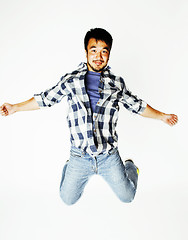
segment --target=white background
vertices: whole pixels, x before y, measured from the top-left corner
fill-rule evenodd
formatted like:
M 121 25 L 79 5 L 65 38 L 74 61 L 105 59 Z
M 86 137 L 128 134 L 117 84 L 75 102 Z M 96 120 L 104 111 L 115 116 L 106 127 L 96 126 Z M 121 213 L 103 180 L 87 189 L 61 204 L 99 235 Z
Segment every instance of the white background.
M 124 77 L 128 87 L 132 92 L 142 98 L 153 107 L 167 113 L 176 113 L 179 118 L 179 122 L 176 126 L 171 127 L 159 121 L 145 118 L 131 114 L 122 107 L 118 124 L 119 140 L 119 150 L 123 159 L 132 158 L 140 169 L 138 189 L 135 200 L 129 204 L 121 203 L 101 177 L 94 176 L 87 185 L 84 194 L 78 203 L 70 207 L 65 205 L 59 197 L 59 186 L 62 168 L 69 155 L 69 131 L 66 120 L 67 103 L 65 98 L 53 108 L 30 112 L 21 112 L 5 118 L 0 116 L 0 240 L 42 240 L 60 239 L 105 240 L 135 240 L 139 239 L 150 240 L 181 240 L 188 239 L 187 233 L 188 211 L 187 203 L 188 199 L 187 176 L 188 171 L 187 156 L 187 124 L 188 119 L 187 105 L 188 21 L 188 2 L 184 0 L 138 0 L 94 1 L 34 0 L 30 1 L 18 0 L 0 0 L 0 105 L 5 102 L 16 103 L 26 100 L 57 83 L 62 75 L 75 69 L 80 62 L 85 60 L 83 40 L 86 32 L 92 27 L 103 27 L 113 35 L 114 42 L 109 63 L 113 72 Z

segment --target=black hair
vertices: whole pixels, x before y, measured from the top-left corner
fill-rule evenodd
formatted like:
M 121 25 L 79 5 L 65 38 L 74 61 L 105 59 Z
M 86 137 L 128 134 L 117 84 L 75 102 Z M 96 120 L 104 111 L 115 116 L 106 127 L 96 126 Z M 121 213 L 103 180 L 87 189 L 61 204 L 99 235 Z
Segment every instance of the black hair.
M 87 48 L 89 40 L 92 38 L 96 39 L 96 41 L 100 40 L 105 42 L 108 46 L 109 47 L 109 51 L 111 50 L 113 39 L 110 33 L 105 30 L 106 29 L 98 28 L 93 28 L 95 29 L 90 29 L 86 34 L 84 39 L 84 43 L 85 49 L 87 52 Z

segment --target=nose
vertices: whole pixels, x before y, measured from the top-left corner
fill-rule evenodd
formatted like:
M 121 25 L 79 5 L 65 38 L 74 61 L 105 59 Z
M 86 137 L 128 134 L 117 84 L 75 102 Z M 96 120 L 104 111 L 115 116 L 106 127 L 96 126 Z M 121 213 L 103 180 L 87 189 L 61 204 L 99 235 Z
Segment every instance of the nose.
M 102 59 L 102 55 L 100 51 L 98 52 L 96 52 L 96 59 Z

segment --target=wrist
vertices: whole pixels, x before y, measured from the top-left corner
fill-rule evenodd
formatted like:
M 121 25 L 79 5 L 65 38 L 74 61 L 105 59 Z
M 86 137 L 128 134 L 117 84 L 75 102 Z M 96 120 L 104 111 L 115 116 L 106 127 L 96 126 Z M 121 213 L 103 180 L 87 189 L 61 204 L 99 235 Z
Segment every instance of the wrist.
M 15 112 L 19 112 L 20 110 L 19 104 L 13 104 L 12 106 L 13 108 L 14 113 Z
M 165 121 L 165 115 L 167 114 L 160 112 L 159 118 L 160 119 L 158 120 Z

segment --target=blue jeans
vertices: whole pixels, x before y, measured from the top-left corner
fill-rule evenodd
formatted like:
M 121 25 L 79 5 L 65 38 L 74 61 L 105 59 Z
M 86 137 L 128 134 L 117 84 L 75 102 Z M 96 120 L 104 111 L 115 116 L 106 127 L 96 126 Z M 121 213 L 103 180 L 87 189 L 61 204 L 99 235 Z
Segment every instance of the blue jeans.
M 70 155 L 70 159 L 65 165 L 63 169 L 62 178 L 60 186 L 60 195 L 63 201 L 68 205 L 74 204 L 80 198 L 89 179 L 92 175 L 97 174 L 101 175 L 106 181 L 110 186 L 119 199 L 124 202 L 131 202 L 134 198 L 136 192 L 138 176 L 136 166 L 131 161 L 127 161 L 125 165 L 123 163 L 120 157 L 118 149 L 113 149 L 110 153 L 101 154 L 94 158 L 87 153 L 75 147 L 71 147 Z

